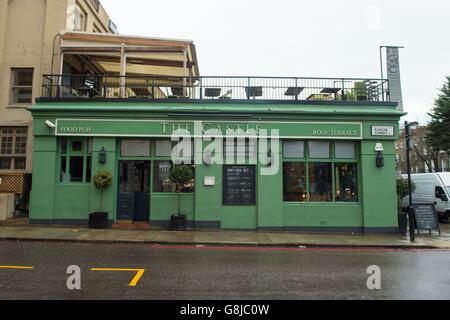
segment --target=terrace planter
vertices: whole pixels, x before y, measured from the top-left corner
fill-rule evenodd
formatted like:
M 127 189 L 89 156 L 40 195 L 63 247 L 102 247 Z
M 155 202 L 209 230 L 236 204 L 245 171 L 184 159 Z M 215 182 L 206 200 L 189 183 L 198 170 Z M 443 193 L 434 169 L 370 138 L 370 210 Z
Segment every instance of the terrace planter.
M 107 228 L 108 224 L 108 212 L 94 212 L 89 215 L 89 228 L 98 229 L 103 229 Z
M 408 219 L 407 214 L 402 212 L 398 214 L 398 233 L 404 236 L 406 236 L 407 232 L 407 227 Z
M 186 215 L 182 214 L 173 214 L 171 217 L 170 224 L 170 228 L 171 230 L 182 231 L 186 230 Z

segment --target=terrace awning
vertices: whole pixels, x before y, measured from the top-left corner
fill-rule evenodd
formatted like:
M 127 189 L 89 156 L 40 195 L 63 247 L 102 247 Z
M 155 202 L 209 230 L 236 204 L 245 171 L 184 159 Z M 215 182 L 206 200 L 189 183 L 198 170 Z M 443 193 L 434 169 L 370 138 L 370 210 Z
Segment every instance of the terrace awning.
M 199 70 L 195 46 L 191 40 L 181 40 L 118 35 L 114 34 L 87 33 L 85 32 L 63 32 L 61 36 L 60 52 L 62 56 L 75 55 L 82 57 L 83 61 L 87 61 L 101 73 L 106 74 L 162 76 L 199 76 Z

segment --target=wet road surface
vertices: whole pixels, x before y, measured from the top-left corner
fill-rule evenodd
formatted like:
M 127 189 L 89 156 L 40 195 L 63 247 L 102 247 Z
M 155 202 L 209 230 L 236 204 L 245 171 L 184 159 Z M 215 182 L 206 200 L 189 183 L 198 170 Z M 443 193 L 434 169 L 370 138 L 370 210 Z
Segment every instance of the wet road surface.
M 414 250 L 310 248 L 199 247 L 155 246 L 144 244 L 104 244 L 0 241 L 0 294 L 0 299 L 450 299 L 450 251 L 440 250 Z M 66 284 L 69 275 L 65 272 L 70 265 L 78 265 L 81 270 L 81 290 L 68 290 Z M 366 285 L 369 275 L 366 269 L 371 265 L 378 265 L 381 271 L 381 290 L 369 290 Z M 134 287 L 129 285 L 138 272 L 126 271 L 91 271 L 92 268 L 146 269 Z M 1 266 L 33 267 L 33 269 L 6 269 Z

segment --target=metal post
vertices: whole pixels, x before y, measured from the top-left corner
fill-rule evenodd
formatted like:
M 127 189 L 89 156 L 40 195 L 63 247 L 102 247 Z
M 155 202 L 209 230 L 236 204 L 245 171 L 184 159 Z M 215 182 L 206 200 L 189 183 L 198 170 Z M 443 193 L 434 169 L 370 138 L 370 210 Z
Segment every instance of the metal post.
M 406 148 L 407 166 L 409 197 L 408 216 L 409 222 L 410 240 L 411 242 L 415 242 L 415 228 L 414 209 L 412 205 L 413 203 L 412 199 L 411 184 L 412 186 L 411 179 L 410 156 L 411 142 L 410 127 L 409 123 L 405 120 L 405 130 Z
M 380 46 L 379 51 L 380 49 L 380 63 L 381 77 L 382 81 L 384 77 L 383 70 L 383 63 L 382 54 L 382 50 L 384 47 L 385 46 Z

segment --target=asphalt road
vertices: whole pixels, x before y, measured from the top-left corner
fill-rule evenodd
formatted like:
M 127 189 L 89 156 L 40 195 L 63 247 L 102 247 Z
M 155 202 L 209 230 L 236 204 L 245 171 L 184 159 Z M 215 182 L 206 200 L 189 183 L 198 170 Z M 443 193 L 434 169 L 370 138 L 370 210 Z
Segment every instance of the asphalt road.
M 0 241 L 0 299 L 230 299 L 234 300 L 243 299 L 450 299 L 450 251 L 433 250 L 337 249 L 242 248 L 224 247 L 172 247 L 132 244 L 91 244 Z M 65 272 L 70 265 L 78 265 L 81 271 L 81 290 L 68 290 L 66 284 L 69 275 Z M 381 273 L 381 289 L 368 290 L 367 285 L 367 268 L 371 265 L 379 266 Z M 138 271 L 91 271 L 92 268 L 146 269 L 134 287 L 129 285 L 135 277 Z M 9 269 L 15 267 L 33 267 L 33 269 Z

